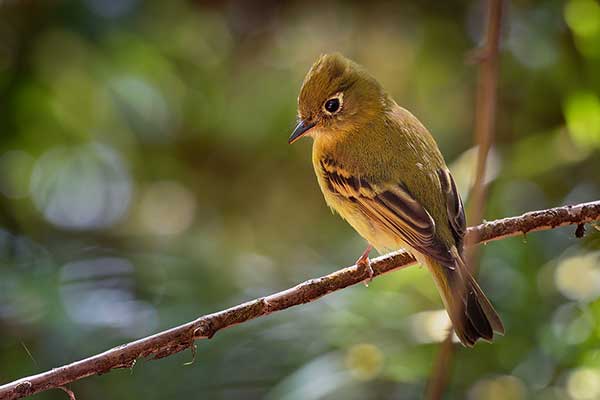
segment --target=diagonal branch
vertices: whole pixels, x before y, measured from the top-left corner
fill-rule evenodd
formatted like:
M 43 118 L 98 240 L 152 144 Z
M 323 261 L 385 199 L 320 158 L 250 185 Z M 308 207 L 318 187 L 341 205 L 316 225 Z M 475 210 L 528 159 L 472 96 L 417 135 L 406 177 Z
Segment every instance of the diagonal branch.
M 203 316 L 195 320 L 162 332 L 117 347 L 85 359 L 35 375 L 23 378 L 0 386 L 0 400 L 16 399 L 51 389 L 58 388 L 86 377 L 105 373 L 117 368 L 131 368 L 138 358 L 159 359 L 173 354 L 194 346 L 194 340 L 210 338 L 218 331 L 244 322 L 298 305 L 313 301 L 325 295 L 362 282 L 368 278 L 367 272 L 355 266 L 350 266 L 319 278 L 309 280 L 289 289 L 261 298 L 250 301 L 219 312 Z M 577 205 L 530 212 L 522 215 L 484 223 L 468 229 L 467 238 L 476 238 L 476 242 L 486 242 L 567 225 L 579 225 L 600 220 L 600 200 Z M 416 262 L 413 256 L 403 250 L 372 259 L 374 277 L 411 265 Z

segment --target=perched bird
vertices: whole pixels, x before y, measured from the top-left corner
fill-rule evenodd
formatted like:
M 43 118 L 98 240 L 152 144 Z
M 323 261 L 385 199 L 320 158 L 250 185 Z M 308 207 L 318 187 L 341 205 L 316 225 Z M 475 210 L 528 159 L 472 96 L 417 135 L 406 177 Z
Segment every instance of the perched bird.
M 371 271 L 368 256 L 372 245 L 380 252 L 404 248 L 412 253 L 421 264 L 426 266 L 432 275 L 457 335 L 463 345 L 472 347 L 479 338 L 491 341 L 495 332 L 504 334 L 504 327 L 498 315 L 465 265 L 463 253 L 463 240 L 466 230 L 466 224 L 463 205 L 454 181 L 433 137 L 414 115 L 397 104 L 365 69 L 339 54 L 325 54 L 316 61 L 305 77 L 298 100 L 299 122 L 288 140 L 290 144 L 304 136 L 313 137 L 312 161 L 319 184 L 328 205 L 352 226 L 370 244 L 356 264 Z

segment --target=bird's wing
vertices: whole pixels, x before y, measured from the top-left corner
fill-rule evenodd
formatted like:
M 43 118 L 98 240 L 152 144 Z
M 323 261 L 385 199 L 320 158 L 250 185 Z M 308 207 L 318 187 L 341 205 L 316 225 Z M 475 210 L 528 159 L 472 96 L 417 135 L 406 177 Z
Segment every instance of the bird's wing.
M 417 251 L 434 259 L 450 269 L 454 269 L 456 261 L 450 251 L 449 247 L 436 236 L 435 222 L 429 213 L 411 194 L 402 182 L 384 183 L 370 182 L 368 178 L 354 176 L 338 166 L 332 159 L 324 159 L 320 161 L 324 178 L 330 191 L 354 203 L 373 223 L 397 236 Z
M 449 170 L 445 168 L 437 170 L 442 190 L 446 196 L 446 201 L 448 220 L 452 229 L 452 232 L 458 249 L 462 249 L 463 239 L 466 232 L 466 221 L 463 204 L 457 189 L 453 178 Z

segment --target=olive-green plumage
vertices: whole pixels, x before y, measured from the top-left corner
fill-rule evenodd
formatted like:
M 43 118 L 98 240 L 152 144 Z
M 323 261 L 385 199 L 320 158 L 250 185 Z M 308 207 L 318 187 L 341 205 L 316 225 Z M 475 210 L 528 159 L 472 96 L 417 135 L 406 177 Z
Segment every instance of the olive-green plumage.
M 455 330 L 462 343 L 470 347 L 480 338 L 491 340 L 494 332 L 505 333 L 499 317 L 465 266 L 462 253 L 464 233 L 466 229 L 463 207 L 455 185 L 434 139 L 424 126 L 409 112 L 399 106 L 363 68 L 339 54 L 322 55 L 312 67 L 305 78 L 298 101 L 300 123 L 290 138 L 290 143 L 305 135 L 313 137 L 313 165 L 327 204 L 351 224 L 356 231 L 381 252 L 401 248 L 411 251 L 420 262 L 428 267 L 438 288 Z

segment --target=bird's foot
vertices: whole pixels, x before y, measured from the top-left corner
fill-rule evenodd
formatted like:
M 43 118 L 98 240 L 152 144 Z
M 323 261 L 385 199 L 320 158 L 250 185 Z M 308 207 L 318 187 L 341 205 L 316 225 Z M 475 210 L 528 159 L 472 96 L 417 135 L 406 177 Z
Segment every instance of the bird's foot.
M 370 244 L 356 262 L 356 264 L 360 272 L 362 273 L 366 272 L 369 278 L 364 281 L 366 288 L 372 280 L 374 275 L 374 272 L 371 266 L 371 262 L 369 258 L 369 254 L 372 249 L 372 247 Z

